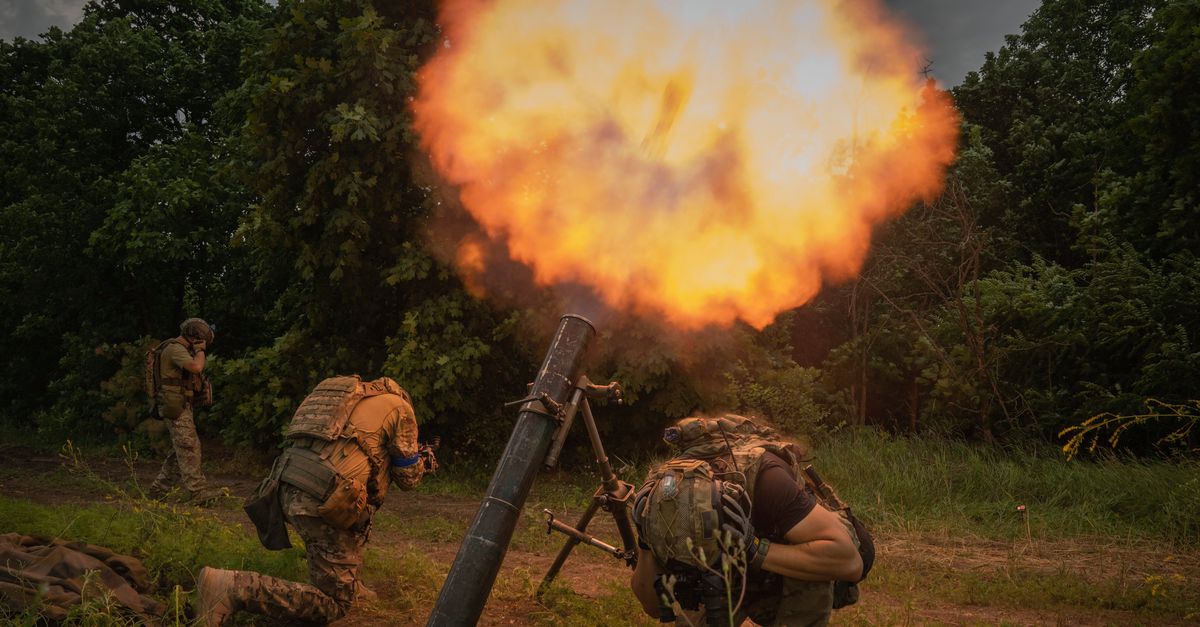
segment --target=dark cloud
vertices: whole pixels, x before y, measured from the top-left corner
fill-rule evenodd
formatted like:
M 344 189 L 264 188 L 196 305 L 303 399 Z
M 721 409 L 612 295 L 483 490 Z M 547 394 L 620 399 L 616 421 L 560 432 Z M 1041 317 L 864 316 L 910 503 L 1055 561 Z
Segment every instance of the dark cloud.
M 11 40 L 18 36 L 33 39 L 53 26 L 69 29 L 82 18 L 84 0 L 0 0 L 0 39 Z
M 1019 32 L 1020 26 L 1039 4 L 1041 0 L 885 0 L 889 7 L 911 26 L 913 32 L 923 40 L 937 78 L 949 86 L 958 84 L 968 71 L 977 69 L 983 63 L 984 52 L 997 50 L 1003 43 L 1003 35 Z M 53 25 L 68 29 L 82 17 L 83 0 L 0 0 L 0 38 L 11 39 L 17 36 L 33 38 Z
M 1019 33 L 1021 25 L 1040 4 L 1040 0 L 885 0 L 887 5 L 911 26 L 914 33 L 924 42 L 928 57 L 933 63 L 932 70 L 935 77 L 948 86 L 958 85 L 969 71 L 976 70 L 982 65 L 986 51 L 996 51 L 1004 42 L 1004 35 Z

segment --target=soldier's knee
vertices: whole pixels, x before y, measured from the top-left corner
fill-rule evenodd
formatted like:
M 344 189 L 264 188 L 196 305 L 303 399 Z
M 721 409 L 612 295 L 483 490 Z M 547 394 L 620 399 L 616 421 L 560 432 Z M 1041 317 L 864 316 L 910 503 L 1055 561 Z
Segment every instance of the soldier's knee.
M 333 602 L 336 615 L 334 619 L 344 616 L 349 612 L 355 600 L 355 595 L 356 587 L 354 581 L 338 581 L 331 590 L 326 591 Z
M 345 598 L 339 595 L 338 597 L 333 599 L 334 603 L 334 617 L 330 620 L 335 620 L 343 617 L 349 613 L 354 601 L 353 597 Z

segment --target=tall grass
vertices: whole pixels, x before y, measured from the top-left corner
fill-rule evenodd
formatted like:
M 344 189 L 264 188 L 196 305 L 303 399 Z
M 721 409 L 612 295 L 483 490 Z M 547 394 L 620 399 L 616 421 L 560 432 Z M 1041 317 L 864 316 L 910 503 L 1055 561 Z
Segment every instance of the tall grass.
M 892 436 L 869 428 L 841 431 L 813 449 L 815 467 L 863 517 L 882 530 L 940 533 L 967 533 L 997 539 L 1011 539 L 1031 533 L 1039 537 L 1103 536 L 1153 539 L 1200 545 L 1200 459 L 1153 460 L 1139 459 L 1066 460 L 1057 446 L 1030 444 L 1018 447 L 991 446 L 941 438 Z M 555 509 L 586 506 L 598 481 L 587 468 L 572 472 L 558 471 L 538 477 L 528 503 Z M 477 498 L 486 490 L 488 476 L 477 469 L 465 474 L 445 466 L 421 488 L 423 492 Z M 621 478 L 638 486 L 654 462 L 646 461 L 637 468 L 622 468 Z M 658 451 L 661 462 L 668 451 Z
M 1002 448 L 940 439 L 893 437 L 870 429 L 848 432 L 816 449 L 814 465 L 864 517 L 880 528 L 924 532 L 964 532 L 1001 539 L 1026 535 L 1024 516 L 1028 515 L 1031 532 L 1041 537 L 1102 536 L 1158 539 L 1190 544 L 1200 543 L 1200 460 L 1138 460 L 1066 461 L 1056 447 Z

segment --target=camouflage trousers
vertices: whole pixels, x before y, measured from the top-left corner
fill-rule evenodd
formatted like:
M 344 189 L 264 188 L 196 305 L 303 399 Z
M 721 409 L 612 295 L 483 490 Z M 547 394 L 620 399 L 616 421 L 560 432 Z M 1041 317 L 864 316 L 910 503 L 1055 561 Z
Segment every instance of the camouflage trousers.
M 172 441 L 172 448 L 167 454 L 161 469 L 152 487 L 159 490 L 166 490 L 177 484 L 181 485 L 188 493 L 194 495 L 206 487 L 206 479 L 201 469 L 201 446 L 197 435 L 191 405 L 184 405 L 182 411 L 173 418 L 162 415 Z
M 747 619 L 756 625 L 780 627 L 825 627 L 831 618 L 833 599 L 833 584 L 829 582 L 810 582 L 776 576 L 767 582 L 751 583 L 747 589 L 744 604 L 733 618 L 732 625 L 743 625 Z M 687 613 L 689 621 L 695 625 L 703 625 L 706 621 L 703 610 Z M 739 591 L 734 591 L 735 602 Z
M 309 583 L 300 583 L 247 571 L 237 571 L 234 576 L 234 585 L 231 594 L 239 609 L 275 618 L 323 623 L 335 620 L 345 615 L 355 600 L 363 551 L 368 535 L 367 530 L 345 530 L 333 528 L 315 513 L 321 502 L 292 486 L 284 484 L 281 488 L 281 497 L 286 519 L 304 541 L 309 569 Z
M 784 578 L 778 596 L 764 598 L 748 605 L 744 613 L 757 624 L 781 627 L 823 627 L 828 624 L 832 612 L 833 596 L 833 584 L 829 582 L 813 582 Z

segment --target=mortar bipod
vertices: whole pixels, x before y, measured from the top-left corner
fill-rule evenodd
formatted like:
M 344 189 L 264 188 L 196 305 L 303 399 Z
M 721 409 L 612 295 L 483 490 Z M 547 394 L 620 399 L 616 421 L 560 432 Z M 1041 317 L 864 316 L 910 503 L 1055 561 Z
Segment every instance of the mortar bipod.
M 581 376 L 568 402 L 562 409 L 560 426 L 554 437 L 545 461 L 546 469 L 556 465 L 564 443 L 577 413 L 581 410 L 602 482 L 593 495 L 591 503 L 573 528 L 556 520 L 551 512 L 546 511 L 548 516 L 547 533 L 557 531 L 567 536 L 563 546 L 539 587 L 539 594 L 546 589 L 556 576 L 575 547 L 582 541 L 622 559 L 632 568 L 636 563 L 636 538 L 630 511 L 630 501 L 634 493 L 633 486 L 619 479 L 612 468 L 603 446 L 588 399 L 593 398 L 607 398 L 622 404 L 624 398 L 620 386 L 616 381 L 604 386 L 592 384 L 585 376 Z M 596 513 L 601 509 L 611 514 L 621 538 L 623 550 L 618 550 L 587 534 L 586 530 Z

